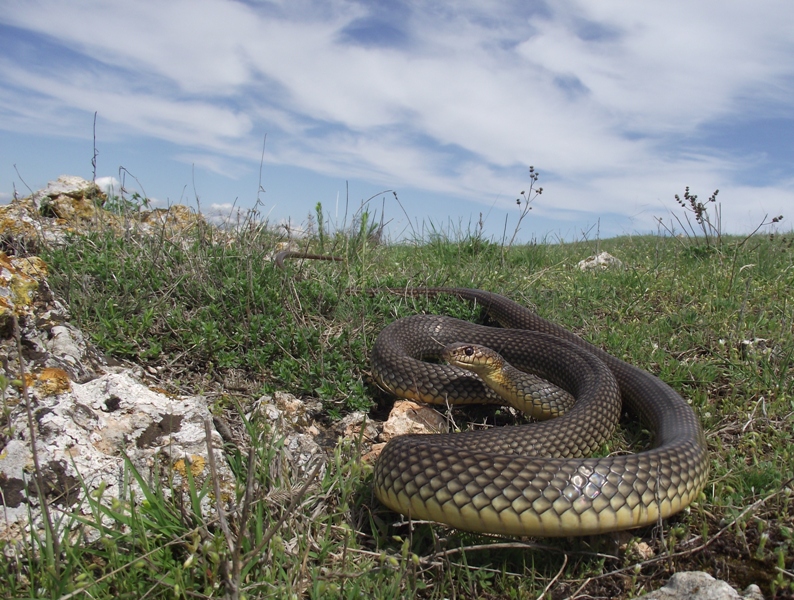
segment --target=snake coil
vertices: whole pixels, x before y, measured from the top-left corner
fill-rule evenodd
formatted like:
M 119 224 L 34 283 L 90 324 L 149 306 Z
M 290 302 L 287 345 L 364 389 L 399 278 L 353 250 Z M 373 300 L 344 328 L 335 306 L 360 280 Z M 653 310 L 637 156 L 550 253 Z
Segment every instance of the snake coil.
M 583 389 L 589 394 L 560 419 L 536 424 L 454 434 L 401 436 L 390 441 L 379 456 L 374 475 L 376 496 L 388 507 L 412 518 L 438 521 L 463 530 L 521 536 L 568 536 L 600 533 L 650 525 L 687 507 L 702 491 L 708 474 L 708 459 L 704 435 L 694 411 L 678 393 L 654 376 L 611 355 L 505 297 L 481 290 L 458 288 L 422 288 L 408 291 L 413 294 L 449 294 L 480 304 L 503 328 L 485 327 L 444 317 L 425 316 L 407 317 L 389 325 L 379 335 L 372 352 L 373 374 L 383 387 L 399 395 L 443 402 L 463 392 L 445 387 L 453 380 L 463 380 L 463 388 L 477 387 L 471 375 L 452 374 L 449 367 L 416 360 L 440 344 L 456 342 L 478 343 L 495 349 L 510 362 L 540 361 L 540 373 L 576 395 Z M 654 433 L 655 447 L 639 453 L 598 458 L 580 458 L 607 439 L 621 410 L 621 403 L 642 418 Z M 604 378 L 607 368 L 616 381 L 620 394 L 615 396 L 609 386 L 590 388 L 584 378 Z

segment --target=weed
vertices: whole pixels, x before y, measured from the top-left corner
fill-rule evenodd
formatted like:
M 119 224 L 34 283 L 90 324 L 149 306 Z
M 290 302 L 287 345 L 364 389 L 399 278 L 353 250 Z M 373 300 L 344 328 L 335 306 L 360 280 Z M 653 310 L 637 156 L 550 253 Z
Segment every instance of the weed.
M 512 247 L 520 229 L 522 222 L 532 208 L 532 203 L 544 192 L 542 187 L 534 187 L 540 175 L 533 166 L 529 166 L 529 172 L 530 185 L 528 190 L 520 191 L 520 197 L 516 199 L 516 203 L 520 210 L 519 218 L 510 241 L 507 245 L 508 250 Z
M 676 202 L 685 210 L 687 224 L 694 237 L 697 237 L 693 226 L 689 219 L 689 214 L 693 215 L 695 222 L 703 234 L 706 244 L 706 249 L 711 249 L 713 242 L 718 248 L 721 244 L 722 238 L 722 229 L 721 206 L 716 201 L 719 190 L 715 190 L 706 202 L 715 206 L 715 215 L 713 221 L 708 211 L 707 204 L 699 201 L 697 195 L 690 194 L 688 185 L 685 189 L 683 201 L 676 193 L 675 198 Z M 681 224 L 680 220 L 677 221 Z

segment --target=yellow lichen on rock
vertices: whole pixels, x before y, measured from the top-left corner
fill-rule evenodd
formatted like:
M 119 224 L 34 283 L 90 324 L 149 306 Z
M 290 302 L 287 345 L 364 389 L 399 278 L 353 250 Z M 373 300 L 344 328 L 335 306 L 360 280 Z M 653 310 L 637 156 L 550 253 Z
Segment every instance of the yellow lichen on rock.
M 186 459 L 179 459 L 174 463 L 173 468 L 184 477 L 186 477 L 187 469 L 188 465 L 189 465 L 191 476 L 195 478 L 199 476 L 204 472 L 205 466 L 205 460 L 202 456 L 196 455 L 191 455 L 189 461 L 186 465 Z
M 28 257 L 11 257 L 10 261 L 13 267 L 19 272 L 38 281 L 46 278 L 49 274 L 46 262 L 37 256 L 30 256 Z
M 29 389 L 34 390 L 40 397 L 44 397 L 66 393 L 72 389 L 71 381 L 68 375 L 63 369 L 49 367 L 35 373 L 25 373 L 25 381 Z
M 40 287 L 40 282 L 46 277 L 47 271 L 45 263 L 37 257 L 22 258 L 10 257 L 0 251 L 0 325 L 5 326 L 11 316 L 21 317 L 32 313 L 32 308 Z
M 107 221 L 115 221 L 115 216 L 103 210 L 91 201 L 83 198 L 75 198 L 65 195 L 61 195 L 51 200 L 49 208 L 57 218 L 61 219 L 65 222 L 73 224 L 84 223 L 92 223 L 101 218 Z M 112 225 L 116 223 L 109 223 Z
M 15 205 L 4 205 L 0 207 L 0 233 L 5 238 L 9 240 L 37 240 L 37 231 L 35 226 L 27 220 L 21 219 L 19 215 L 19 206 Z

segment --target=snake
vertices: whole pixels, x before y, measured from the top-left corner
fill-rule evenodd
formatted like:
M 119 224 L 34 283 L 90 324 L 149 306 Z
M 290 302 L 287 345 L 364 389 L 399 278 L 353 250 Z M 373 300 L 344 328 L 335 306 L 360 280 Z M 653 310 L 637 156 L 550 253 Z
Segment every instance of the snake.
M 705 434 L 693 409 L 679 393 L 655 376 L 616 357 L 505 296 L 479 289 L 427 287 L 385 291 L 413 295 L 450 295 L 478 304 L 499 327 L 486 326 L 438 315 L 415 315 L 396 320 L 381 331 L 372 347 L 371 364 L 373 378 L 383 389 L 402 397 L 439 404 L 499 401 L 490 386 L 471 370 L 426 360 L 440 357 L 446 345 L 474 344 L 492 349 L 512 365 L 529 369 L 575 396 L 576 403 L 557 419 L 528 424 L 448 434 L 402 435 L 389 440 L 378 457 L 373 474 L 375 495 L 385 506 L 414 520 L 434 521 L 465 531 L 512 536 L 553 537 L 590 535 L 654 525 L 686 508 L 700 496 L 708 478 L 709 462 Z M 609 439 L 624 408 L 638 417 L 654 436 L 652 447 L 636 453 L 591 457 Z

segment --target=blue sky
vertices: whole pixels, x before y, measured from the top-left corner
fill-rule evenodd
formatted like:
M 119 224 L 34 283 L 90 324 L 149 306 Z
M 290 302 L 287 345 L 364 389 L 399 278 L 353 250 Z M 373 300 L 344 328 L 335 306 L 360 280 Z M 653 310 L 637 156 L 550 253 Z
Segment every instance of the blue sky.
M 347 193 L 352 214 L 362 201 L 383 190 L 396 190 L 400 204 L 389 193 L 372 201 L 372 208 L 384 211 L 392 238 L 426 229 L 474 228 L 482 212 L 488 236 L 511 235 L 520 213 L 515 200 L 528 185 L 529 164 L 539 171 L 544 192 L 523 224 L 520 239 L 574 239 L 658 231 L 657 217 L 669 224 L 679 210 L 673 198 L 688 185 L 704 200 L 719 187 L 723 230 L 739 233 L 751 230 L 765 218 L 785 214 L 785 231 L 794 217 L 794 4 L 788 0 L 722 0 L 502 2 L 483 0 L 448 3 L 311 0 L 275 1 L 188 0 L 119 2 L 90 0 L 6 0 L 0 13 L 0 202 L 39 188 L 63 173 L 92 177 L 93 119 L 97 112 L 97 177 L 120 179 L 126 171 L 125 187 L 143 191 L 160 204 L 199 201 L 204 213 L 252 207 L 257 198 L 263 141 L 267 135 L 262 172 L 261 210 L 274 223 L 301 224 L 321 201 L 331 219 L 341 223 Z

